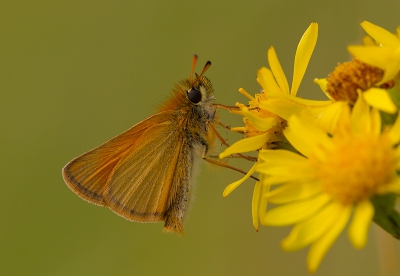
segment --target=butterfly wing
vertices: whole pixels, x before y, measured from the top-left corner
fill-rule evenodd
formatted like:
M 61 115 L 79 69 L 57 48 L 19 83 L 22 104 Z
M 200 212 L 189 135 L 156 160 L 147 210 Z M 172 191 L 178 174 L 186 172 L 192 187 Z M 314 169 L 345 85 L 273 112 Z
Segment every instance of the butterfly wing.
M 193 151 L 189 148 L 186 137 L 179 131 L 163 131 L 159 133 L 154 130 L 153 136 L 147 139 L 154 139 L 154 142 L 151 141 L 142 147 L 136 147 L 125 156 L 114 169 L 109 178 L 105 192 L 106 205 L 115 212 L 122 216 L 135 221 L 149 222 L 156 221 L 166 221 L 165 227 L 176 232 L 182 232 L 179 230 L 173 230 L 183 228 L 183 218 L 188 202 L 190 189 L 189 180 L 191 178 L 192 162 L 188 162 L 192 157 Z
M 179 123 L 171 117 L 176 116 L 176 111 L 164 111 L 154 115 L 132 127 L 132 128 L 98 147 L 74 159 L 63 168 L 63 177 L 68 186 L 78 195 L 89 202 L 100 205 L 107 206 L 115 212 L 124 217 L 131 220 L 147 222 L 159 221 L 168 219 L 167 212 L 178 195 L 179 201 L 183 200 L 180 190 L 180 186 L 188 183 L 191 170 L 191 163 L 187 161 L 193 157 L 186 137 L 180 129 Z

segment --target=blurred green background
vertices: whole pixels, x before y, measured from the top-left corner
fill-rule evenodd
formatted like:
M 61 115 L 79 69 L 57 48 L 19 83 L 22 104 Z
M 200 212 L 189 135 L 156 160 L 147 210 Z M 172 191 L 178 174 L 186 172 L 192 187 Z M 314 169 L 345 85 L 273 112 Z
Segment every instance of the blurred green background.
M 0 29 L 1 155 L 0 178 L 1 183 L 0 275 L 308 275 L 306 268 L 306 250 L 285 254 L 278 244 L 289 232 L 289 228 L 262 228 L 256 234 L 251 222 L 251 199 L 254 181 L 247 181 L 227 198 L 221 196 L 225 186 L 242 176 L 234 172 L 202 164 L 202 169 L 197 179 L 196 192 L 183 237 L 162 233 L 163 224 L 140 224 L 124 220 L 107 209 L 89 204 L 70 191 L 62 180 L 61 169 L 68 161 L 120 133 L 153 113 L 157 105 L 168 96 L 174 82 L 189 76 L 192 54 L 199 54 L 198 71 L 208 59 L 214 63 L 207 73 L 214 86 L 217 102 L 230 105 L 247 100 L 236 91 L 242 86 L 253 95 L 260 89 L 256 81 L 256 71 L 262 66 L 267 66 L 266 52 L 270 45 L 274 45 L 287 76 L 291 80 L 294 53 L 301 36 L 311 22 L 319 22 L 319 36 L 317 45 L 299 92 L 300 96 L 316 99 L 325 99 L 319 89 L 312 81 L 316 77 L 325 77 L 337 63 L 349 60 L 346 45 L 359 42 L 364 33 L 358 24 L 366 19 L 393 32 L 399 24 L 400 1 L 173 1 L 0 1 Z M 359 252 L 351 247 L 345 232 L 340 236 L 318 270 L 317 275 L 378 275 L 381 270 L 376 230 L 372 227 L 367 247 Z M 241 118 L 221 111 L 222 120 L 230 125 L 241 126 Z M 399 262 L 399 242 L 389 238 L 388 243 L 397 255 L 383 256 Z M 241 137 L 220 131 L 232 141 Z M 238 163 L 245 170 L 250 164 Z

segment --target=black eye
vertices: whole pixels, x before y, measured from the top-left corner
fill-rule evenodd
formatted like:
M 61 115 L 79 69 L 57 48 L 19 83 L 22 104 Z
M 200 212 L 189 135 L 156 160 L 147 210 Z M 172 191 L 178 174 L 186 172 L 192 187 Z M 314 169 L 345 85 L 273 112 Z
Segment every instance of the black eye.
M 189 100 L 193 103 L 196 104 L 200 102 L 202 98 L 202 95 L 200 91 L 196 89 L 192 88 L 191 90 L 187 92 Z

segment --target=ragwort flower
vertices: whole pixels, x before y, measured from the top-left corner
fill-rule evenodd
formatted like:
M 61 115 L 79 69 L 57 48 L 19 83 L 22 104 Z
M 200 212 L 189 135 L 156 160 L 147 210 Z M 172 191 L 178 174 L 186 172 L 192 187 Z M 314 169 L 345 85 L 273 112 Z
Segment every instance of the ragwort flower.
M 389 114 L 393 114 L 397 112 L 397 108 L 387 91 L 394 86 L 393 80 L 385 83 L 381 83 L 384 73 L 383 69 L 364 63 L 357 59 L 354 59 L 350 61 L 338 64 L 332 73 L 325 79 L 316 79 L 313 81 L 319 84 L 324 93 L 335 102 L 330 108 L 334 109 L 336 105 L 339 115 L 342 107 L 348 105 L 353 106 L 359 96 L 358 92 L 362 92 L 361 95 L 368 104 L 369 105 Z M 333 128 L 336 121 L 332 120 L 333 124 Z M 329 120 L 333 118 L 328 118 Z
M 397 36 L 384 29 L 367 21 L 365 21 L 360 24 L 364 29 L 375 41 L 375 45 L 368 44 L 364 46 L 349 46 L 348 49 L 351 54 L 365 63 L 372 65 L 384 70 L 384 75 L 379 84 L 382 84 L 395 78 L 398 74 L 400 70 L 400 26 L 397 30 Z
M 244 116 L 245 126 L 231 129 L 244 133 L 247 138 L 238 141 L 220 154 L 220 158 L 227 157 L 232 154 L 272 148 L 289 146 L 286 141 L 282 133 L 286 125 L 286 120 L 293 114 L 297 114 L 301 112 L 303 108 L 307 108 L 312 112 L 315 110 L 321 110 L 331 103 L 331 101 L 320 102 L 320 101 L 304 100 L 296 97 L 297 92 L 316 44 L 318 33 L 318 23 L 312 23 L 303 35 L 298 45 L 295 57 L 293 78 L 291 90 L 274 48 L 270 47 L 268 51 L 268 59 L 271 69 L 264 67 L 259 70 L 257 80 L 263 89 L 261 94 L 256 94 L 254 98 L 242 88 L 238 90 L 250 100 L 248 106 L 238 103 L 236 104 L 239 109 L 230 112 Z M 259 212 L 266 208 L 266 201 L 261 195 L 268 191 L 268 187 L 257 182 L 254 190 L 252 206 L 253 222 L 256 229 L 258 229 Z M 223 193 L 224 197 L 227 196 L 250 176 L 254 172 L 258 162 L 257 162 L 245 177 L 227 186 Z M 261 174 L 260 179 L 265 178 Z
M 284 150 L 261 150 L 259 156 L 261 161 L 256 170 L 268 176 L 264 178 L 265 184 L 277 187 L 266 195 L 268 201 L 279 206 L 266 211 L 262 224 L 276 226 L 295 225 L 288 237 L 283 240 L 282 247 L 288 251 L 297 250 L 310 245 L 307 263 L 309 271 L 314 272 L 331 246 L 350 220 L 351 212 L 353 215 L 348 230 L 349 239 L 355 248 L 363 248 L 366 243 L 368 229 L 374 215 L 374 207 L 370 200 L 379 195 L 393 193 L 400 194 L 400 179 L 396 174 L 396 170 L 400 170 L 400 147 L 395 147 L 400 141 L 400 115 L 391 128 L 381 131 L 381 120 L 377 109 L 370 109 L 362 97 L 358 98 L 352 110 L 348 106 L 344 108 L 338 123 L 332 134 L 329 134 L 316 124 L 313 117 L 304 113 L 300 116 L 291 116 L 283 133 L 300 154 Z

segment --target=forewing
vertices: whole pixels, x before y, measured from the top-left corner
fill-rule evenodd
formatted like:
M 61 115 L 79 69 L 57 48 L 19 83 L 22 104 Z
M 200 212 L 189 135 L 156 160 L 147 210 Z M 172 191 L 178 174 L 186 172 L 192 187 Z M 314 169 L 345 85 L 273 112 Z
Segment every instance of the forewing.
M 165 213 L 175 195 L 180 178 L 186 177 L 188 168 L 185 164 L 188 156 L 180 153 L 187 147 L 185 135 L 174 120 L 172 124 L 162 127 L 155 127 L 147 130 L 138 140 L 139 146 L 132 148 L 129 152 L 115 167 L 109 178 L 104 195 L 106 203 L 113 211 L 126 218 L 137 221 L 150 222 L 165 220 Z
M 100 205 L 106 205 L 104 198 L 104 193 L 106 189 L 109 177 L 118 163 L 130 153 L 135 152 L 135 148 L 150 148 L 150 143 L 154 143 L 154 139 L 147 140 L 147 136 L 155 132 L 159 133 L 163 129 L 172 124 L 170 119 L 173 115 L 173 111 L 165 111 L 156 114 L 142 121 L 123 133 L 110 140 L 98 147 L 72 160 L 63 168 L 62 172 L 64 180 L 69 187 L 78 195 L 89 202 Z M 147 165 L 151 160 L 144 160 Z

